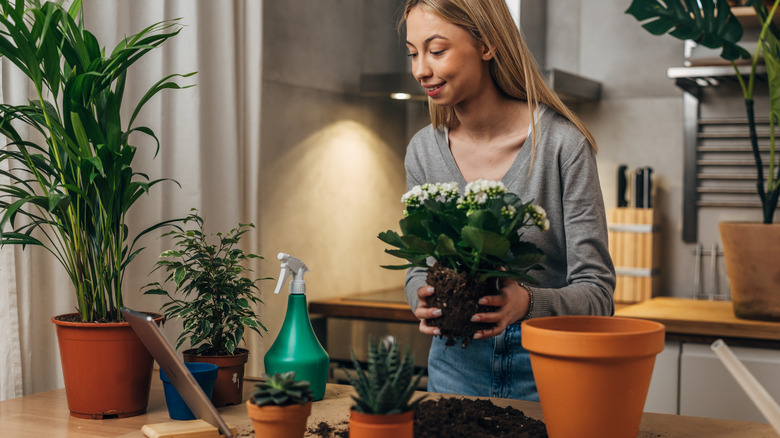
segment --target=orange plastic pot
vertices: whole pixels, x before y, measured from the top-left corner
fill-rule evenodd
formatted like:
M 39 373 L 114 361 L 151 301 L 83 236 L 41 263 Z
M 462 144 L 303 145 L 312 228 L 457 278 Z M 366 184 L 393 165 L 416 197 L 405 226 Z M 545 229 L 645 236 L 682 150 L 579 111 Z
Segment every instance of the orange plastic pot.
M 655 322 L 630 318 L 589 316 L 562 316 L 527 320 L 522 323 L 522 346 L 528 350 L 548 433 L 551 438 L 571 438 L 636 437 L 640 423 L 656 357 L 664 348 L 665 326 Z
M 413 429 L 414 411 L 410 411 L 398 414 L 365 414 L 351 409 L 349 423 L 349 438 L 413 438 Z
M 55 326 L 58 340 L 67 400 L 70 412 L 73 417 L 96 419 L 129 417 L 145 413 L 148 405 L 153 362 L 153 358 L 128 323 L 90 323 L 62 321 L 57 319 L 69 315 L 60 315 L 51 319 Z M 157 315 L 155 321 L 159 324 L 164 317 Z
M 224 356 L 202 356 L 193 354 L 195 349 L 187 350 L 183 352 L 184 362 L 202 362 L 216 364 L 218 367 L 218 373 L 211 400 L 215 407 L 221 407 L 239 404 L 242 402 L 243 392 L 243 384 L 245 369 L 245 365 L 248 360 L 249 350 L 239 348 L 236 350 L 237 354 Z
M 286 406 L 258 406 L 247 400 L 246 404 L 249 416 L 252 421 L 256 437 L 293 438 L 302 438 L 306 432 L 307 420 L 311 412 L 312 401 L 302 405 L 298 404 Z

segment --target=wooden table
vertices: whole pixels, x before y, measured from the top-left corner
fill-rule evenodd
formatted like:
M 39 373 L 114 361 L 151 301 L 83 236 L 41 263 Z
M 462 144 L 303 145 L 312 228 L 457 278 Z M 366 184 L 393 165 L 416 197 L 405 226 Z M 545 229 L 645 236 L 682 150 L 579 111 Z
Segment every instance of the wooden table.
M 167 414 L 161 384 L 157 380 L 152 386 L 148 412 L 144 415 L 129 418 L 105 420 L 88 420 L 71 417 L 67 409 L 67 403 L 63 389 L 40 393 L 0 402 L 0 434 L 3 438 L 42 437 L 52 438 L 65 437 L 93 438 L 104 437 L 143 438 L 140 429 L 144 424 L 170 421 Z M 766 438 L 778 436 L 768 424 L 646 413 L 643 417 L 638 438 L 710 437 L 727 438 Z M 340 430 L 346 429 L 352 390 L 350 386 L 328 384 L 324 400 L 314 403 L 308 427 L 314 427 L 323 421 Z M 219 409 L 228 423 L 236 427 L 240 436 L 247 437 L 254 436 L 249 419 L 243 404 Z M 502 399 L 490 399 L 499 406 L 513 406 L 532 418 L 543 419 L 539 403 Z M 245 394 L 249 393 L 254 385 L 246 381 Z M 317 435 L 307 433 L 306 437 L 316 437 Z M 430 394 L 430 397 L 440 397 L 440 394 Z
M 706 343 L 710 343 L 719 338 L 723 339 L 730 345 L 764 348 L 780 348 L 780 322 L 755 321 L 735 318 L 731 301 L 696 300 L 666 297 L 657 297 L 641 303 L 624 307 L 616 311 L 616 316 L 640 318 L 660 322 L 666 326 L 667 339 Z

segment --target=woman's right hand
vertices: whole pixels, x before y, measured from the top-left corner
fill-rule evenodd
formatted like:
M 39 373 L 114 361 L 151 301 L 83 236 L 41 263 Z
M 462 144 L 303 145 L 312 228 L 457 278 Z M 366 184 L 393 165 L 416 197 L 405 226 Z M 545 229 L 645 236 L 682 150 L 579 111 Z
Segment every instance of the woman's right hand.
M 424 286 L 417 289 L 418 301 L 418 305 L 414 313 L 417 318 L 420 319 L 419 329 L 421 333 L 431 335 L 441 335 L 440 329 L 435 327 L 431 327 L 426 324 L 426 320 L 436 318 L 442 315 L 441 309 L 428 307 L 427 304 L 427 298 L 434 294 L 434 288 L 431 286 Z

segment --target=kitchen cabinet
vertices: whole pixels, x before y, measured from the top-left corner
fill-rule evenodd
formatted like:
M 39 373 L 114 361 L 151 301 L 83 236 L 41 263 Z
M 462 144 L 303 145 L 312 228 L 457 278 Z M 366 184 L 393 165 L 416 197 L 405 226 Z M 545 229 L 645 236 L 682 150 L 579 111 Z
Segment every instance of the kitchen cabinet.
M 744 421 L 767 422 L 709 346 L 716 338 L 724 339 L 731 349 L 775 400 L 780 401 L 780 379 L 776 378 L 780 368 L 780 323 L 737 319 L 733 314 L 731 302 L 680 299 L 665 297 L 659 297 L 646 302 L 620 309 L 615 315 L 653 320 L 665 324 L 668 333 L 664 351 L 658 355 L 645 407 L 645 412 L 652 412 Z
M 644 410 L 648 412 L 755 422 L 767 422 L 763 416 L 711 349 L 709 344 L 693 342 L 667 341 L 665 349 L 657 358 Z M 775 378 L 780 371 L 780 351 L 774 349 L 743 347 L 729 347 L 776 401 L 780 401 L 780 379 Z
M 679 414 L 684 415 L 745 421 L 765 422 L 767 421 L 711 349 L 709 344 L 683 343 L 680 358 Z M 780 350 L 740 347 L 730 347 L 734 353 L 776 401 L 780 401 L 780 380 L 776 377 L 780 372 Z
M 645 405 L 644 411 L 649 412 L 667 414 L 679 414 L 679 365 L 681 341 L 666 341 L 664 350 L 657 356 Z

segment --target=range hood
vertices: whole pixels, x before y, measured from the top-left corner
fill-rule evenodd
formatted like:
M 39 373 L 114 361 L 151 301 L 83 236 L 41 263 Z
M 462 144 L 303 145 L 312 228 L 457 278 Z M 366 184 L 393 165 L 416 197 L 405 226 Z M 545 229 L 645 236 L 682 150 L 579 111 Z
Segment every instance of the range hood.
M 408 71 L 399 73 L 386 73 L 364 74 L 360 77 L 359 89 L 361 94 L 367 96 L 390 98 L 401 100 L 415 100 L 426 101 L 427 97 L 424 93 L 422 87 Z M 601 83 L 572 73 L 557 69 L 552 69 L 543 73 L 547 84 L 564 102 L 572 103 L 601 100 Z

